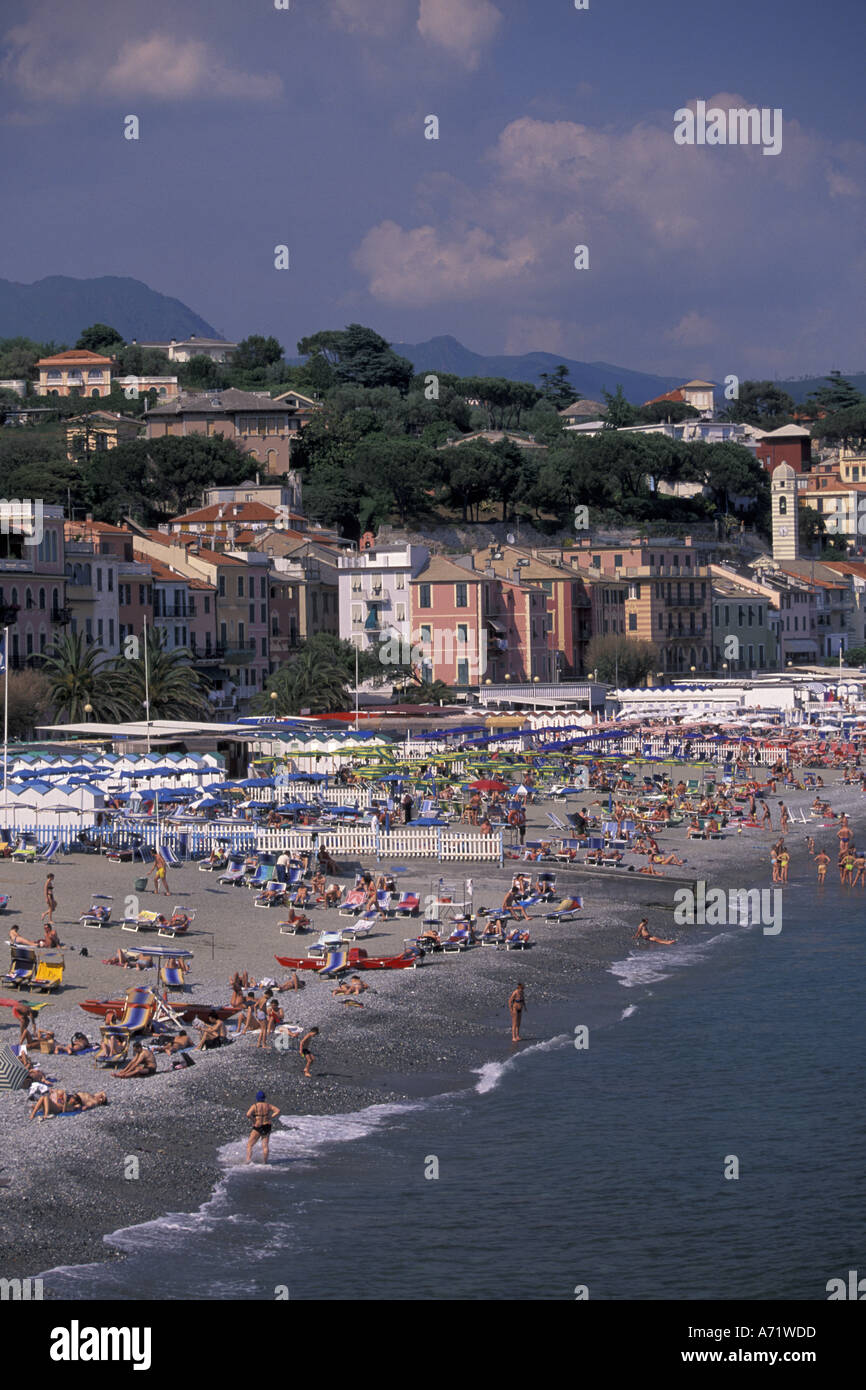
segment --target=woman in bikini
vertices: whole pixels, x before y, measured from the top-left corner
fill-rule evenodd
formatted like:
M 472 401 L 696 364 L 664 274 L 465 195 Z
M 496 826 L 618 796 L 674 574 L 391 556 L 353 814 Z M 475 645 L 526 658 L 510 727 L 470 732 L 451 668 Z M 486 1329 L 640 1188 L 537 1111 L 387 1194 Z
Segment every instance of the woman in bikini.
M 267 1165 L 269 1154 L 269 1138 L 272 1128 L 272 1123 L 280 1114 L 280 1110 L 266 1101 L 266 1094 L 262 1091 L 258 1091 L 255 1102 L 246 1113 L 246 1118 L 252 1121 L 252 1129 L 247 1143 L 246 1158 L 247 1163 L 252 1162 L 252 1153 L 257 1143 L 261 1140 L 263 1161 Z
M 510 996 L 508 1002 L 511 1017 L 512 1033 L 512 1042 L 518 1042 L 520 1038 L 520 1030 L 522 1015 L 526 1008 L 525 994 L 523 982 L 519 982 Z

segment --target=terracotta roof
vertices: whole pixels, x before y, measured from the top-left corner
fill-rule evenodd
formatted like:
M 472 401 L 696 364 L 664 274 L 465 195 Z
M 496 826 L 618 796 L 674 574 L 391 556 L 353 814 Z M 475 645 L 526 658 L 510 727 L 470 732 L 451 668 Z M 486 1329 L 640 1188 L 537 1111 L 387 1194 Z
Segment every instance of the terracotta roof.
M 148 411 L 146 418 L 155 416 L 178 415 L 186 413 L 210 413 L 231 414 L 239 411 L 253 413 L 264 413 L 272 411 L 285 415 L 287 411 L 286 403 L 275 400 L 266 394 L 261 395 L 231 388 L 220 391 L 191 393 L 183 392 L 175 399 L 164 403 Z
M 685 398 L 680 388 L 656 397 L 644 403 L 645 406 L 656 403 L 664 402 L 668 401 L 673 402 L 683 402 Z
M 221 521 L 227 523 L 233 522 L 274 521 L 280 514 L 277 509 L 266 504 L 252 501 L 228 502 L 216 504 L 172 518 L 171 525 L 194 524 Z
M 39 359 L 35 365 L 39 366 L 56 364 L 70 366 L 77 364 L 93 366 L 98 365 L 109 365 L 115 363 L 115 359 L 86 350 L 73 349 Z

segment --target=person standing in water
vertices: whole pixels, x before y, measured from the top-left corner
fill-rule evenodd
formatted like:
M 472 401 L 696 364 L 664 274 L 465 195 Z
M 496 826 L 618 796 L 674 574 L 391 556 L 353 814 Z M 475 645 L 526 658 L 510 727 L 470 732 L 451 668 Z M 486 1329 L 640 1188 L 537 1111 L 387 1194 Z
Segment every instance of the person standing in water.
M 508 1002 L 511 1017 L 512 1035 L 512 1042 L 518 1042 L 520 1038 L 520 1030 L 522 1015 L 526 1008 L 524 984 L 519 982 L 510 996 Z
M 246 1113 L 246 1118 L 252 1121 L 252 1128 L 247 1144 L 246 1163 L 251 1163 L 253 1150 L 260 1140 L 262 1147 L 263 1163 L 267 1164 L 269 1155 L 269 1140 L 273 1121 L 280 1115 L 280 1110 L 267 1102 L 265 1092 L 259 1091 L 256 1095 L 256 1100 Z

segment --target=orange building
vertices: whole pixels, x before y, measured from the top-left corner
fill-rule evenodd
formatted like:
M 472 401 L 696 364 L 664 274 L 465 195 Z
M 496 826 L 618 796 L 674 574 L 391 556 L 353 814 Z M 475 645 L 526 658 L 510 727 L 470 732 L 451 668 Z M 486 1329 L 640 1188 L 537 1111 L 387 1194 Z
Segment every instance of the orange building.
M 115 359 L 85 350 L 74 349 L 40 359 L 36 364 L 39 370 L 39 382 L 36 390 L 38 395 L 63 397 L 78 396 L 99 397 L 110 394 L 113 374 L 116 364 Z

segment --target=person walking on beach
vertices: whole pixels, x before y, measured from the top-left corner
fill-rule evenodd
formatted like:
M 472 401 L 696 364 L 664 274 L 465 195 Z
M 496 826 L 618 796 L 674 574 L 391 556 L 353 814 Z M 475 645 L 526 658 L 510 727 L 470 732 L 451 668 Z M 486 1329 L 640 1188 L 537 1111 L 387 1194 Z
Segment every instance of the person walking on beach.
M 783 836 L 790 821 L 790 815 L 784 802 L 780 801 L 779 804 L 780 808 L 780 826 Z
M 279 1109 L 267 1102 L 265 1093 L 261 1090 L 257 1092 L 255 1102 L 246 1113 L 246 1118 L 252 1121 L 252 1129 L 247 1142 L 246 1163 L 251 1163 L 253 1148 L 261 1141 L 263 1163 L 267 1164 L 269 1156 L 269 1139 L 273 1122 L 281 1113 Z
M 407 790 L 401 801 L 404 820 L 404 824 L 408 824 L 412 821 L 413 799 L 411 793 Z
M 161 883 L 165 896 L 169 896 L 169 888 L 167 884 L 167 864 L 164 858 L 158 850 L 155 855 L 154 864 L 148 878 L 152 873 L 154 877 L 154 891 L 158 897 Z
M 770 809 L 768 803 L 764 801 L 763 806 L 763 812 L 761 824 L 762 829 L 765 824 L 768 829 L 773 829 Z
M 43 924 L 47 922 L 49 926 L 53 927 L 53 915 L 56 908 L 56 901 L 54 889 L 54 872 L 48 872 L 44 888 L 44 900 L 46 904 L 46 908 L 42 915 L 41 919 Z
M 304 1077 L 309 1078 L 311 1075 L 311 1068 L 314 1061 L 315 1057 L 310 1048 L 310 1041 L 318 1035 L 319 1031 L 318 1027 L 312 1027 L 308 1031 L 300 1040 L 299 1049 L 300 1054 L 305 1060 Z
M 519 981 L 508 1000 L 508 1005 L 511 1017 L 512 1042 L 518 1042 L 520 1038 L 520 1030 L 522 1015 L 526 1008 L 524 984 Z

